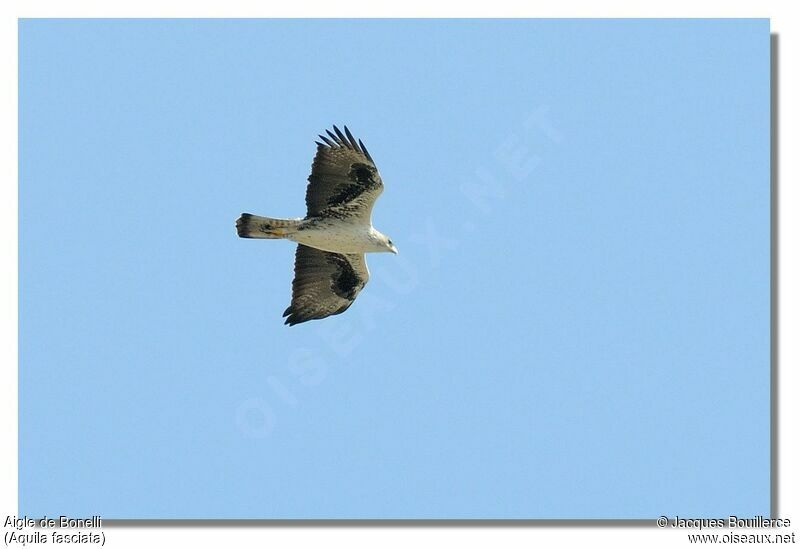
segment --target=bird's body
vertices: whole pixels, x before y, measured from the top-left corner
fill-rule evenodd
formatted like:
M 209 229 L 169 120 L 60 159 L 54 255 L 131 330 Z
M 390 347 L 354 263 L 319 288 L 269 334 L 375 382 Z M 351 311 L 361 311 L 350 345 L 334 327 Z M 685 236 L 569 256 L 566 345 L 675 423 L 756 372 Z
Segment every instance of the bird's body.
M 384 236 L 373 228 L 354 221 L 348 218 L 341 219 L 319 216 L 307 218 L 283 219 L 267 218 L 244 213 L 241 218 L 255 225 L 258 231 L 262 233 L 264 238 L 283 238 L 321 250 L 340 253 L 356 253 L 379 252 L 385 251 Z
M 363 253 L 370 252 L 397 252 L 390 239 L 372 227 L 371 220 L 372 205 L 383 190 L 383 184 L 372 159 L 361 141 L 356 141 L 345 126 L 345 135 L 334 125 L 335 134 L 328 131 L 330 139 L 320 136 L 325 143 L 318 143 L 306 194 L 307 214 L 305 218 L 284 219 L 242 214 L 236 223 L 239 236 L 245 238 L 287 239 L 298 243 L 291 305 L 285 310 L 286 323 L 291 325 L 340 313 L 347 309 L 368 280 L 369 273 Z

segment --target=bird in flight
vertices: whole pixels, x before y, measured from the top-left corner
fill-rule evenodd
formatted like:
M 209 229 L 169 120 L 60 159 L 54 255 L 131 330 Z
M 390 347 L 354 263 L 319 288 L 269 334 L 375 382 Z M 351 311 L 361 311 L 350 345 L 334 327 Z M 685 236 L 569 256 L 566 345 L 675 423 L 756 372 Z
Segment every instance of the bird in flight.
M 261 239 L 287 239 L 297 243 L 291 304 L 284 312 L 285 324 L 291 325 L 339 314 L 348 309 L 370 277 L 365 257 L 366 252 L 398 252 L 389 238 L 372 227 L 371 215 L 374 203 L 383 190 L 383 184 L 372 157 L 360 140 L 356 140 L 345 125 L 343 134 L 334 124 L 333 131 L 326 130 L 327 136 L 320 135 L 306 190 L 306 202 L 307 212 L 304 218 L 285 219 L 265 217 L 243 213 L 236 222 L 238 237 Z

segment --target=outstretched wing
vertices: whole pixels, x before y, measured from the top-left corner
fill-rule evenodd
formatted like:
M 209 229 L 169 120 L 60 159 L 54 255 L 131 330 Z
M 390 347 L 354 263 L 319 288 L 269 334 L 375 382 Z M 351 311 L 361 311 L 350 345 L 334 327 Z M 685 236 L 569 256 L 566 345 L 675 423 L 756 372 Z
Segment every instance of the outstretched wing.
M 364 254 L 341 254 L 324 251 L 298 244 L 295 260 L 295 275 L 292 285 L 292 302 L 283 315 L 286 319 L 285 324 L 293 325 L 310 320 L 319 319 L 344 312 L 353 302 L 360 291 L 368 281 L 369 275 Z
M 356 217 L 369 223 L 373 204 L 384 188 L 381 178 L 371 156 L 361 141 L 354 138 L 346 126 L 344 135 L 336 126 L 332 126 L 335 132 L 327 131 L 328 137 L 319 135 L 323 142 L 317 142 L 317 151 L 314 159 L 306 193 L 307 215 L 310 217 L 319 215 L 332 207 L 350 217 Z

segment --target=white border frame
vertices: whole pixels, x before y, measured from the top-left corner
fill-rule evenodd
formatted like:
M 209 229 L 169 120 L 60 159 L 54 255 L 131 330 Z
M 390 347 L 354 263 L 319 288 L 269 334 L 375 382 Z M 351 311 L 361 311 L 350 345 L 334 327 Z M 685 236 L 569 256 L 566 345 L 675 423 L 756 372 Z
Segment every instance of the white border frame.
M 407 0 L 384 8 L 366 0 L 318 0 L 269 6 L 257 1 L 233 0 L 224 3 L 205 0 L 188 1 L 144 0 L 119 2 L 42 0 L 27 2 L 12 2 L 3 6 L 1 56 L 6 76 L 0 89 L 4 132 L 0 149 L 4 176 L 0 188 L 0 225 L 3 237 L 0 243 L 0 302 L 2 306 L 0 341 L 2 380 L 0 387 L 0 423 L 4 450 L 0 454 L 0 493 L 3 515 L 17 513 L 17 281 L 17 199 L 17 17 L 541 17 L 770 17 L 772 31 L 780 36 L 779 74 L 780 106 L 778 179 L 780 183 L 779 226 L 780 333 L 778 402 L 779 406 L 779 516 L 798 521 L 783 532 L 800 531 L 797 494 L 798 475 L 788 464 L 799 463 L 796 430 L 791 418 L 798 417 L 797 397 L 799 353 L 798 284 L 800 280 L 797 237 L 800 226 L 800 194 L 797 151 L 799 150 L 797 106 L 800 65 L 800 30 L 793 1 L 763 1 L 759 2 L 682 0 L 633 6 L 626 0 L 567 0 L 535 6 L 521 1 L 499 0 L 489 3 L 445 1 L 435 4 L 421 0 Z M 687 545 L 686 532 L 649 527 L 581 526 L 449 526 L 445 527 L 403 526 L 227 527 L 205 526 L 172 528 L 154 527 L 105 527 L 108 544 L 113 547 L 165 547 L 191 545 L 200 547 L 265 545 L 325 547 L 342 544 L 358 547 L 456 544 L 467 547 L 479 546 L 524 547 L 572 544 L 591 545 L 607 542 L 622 547 Z

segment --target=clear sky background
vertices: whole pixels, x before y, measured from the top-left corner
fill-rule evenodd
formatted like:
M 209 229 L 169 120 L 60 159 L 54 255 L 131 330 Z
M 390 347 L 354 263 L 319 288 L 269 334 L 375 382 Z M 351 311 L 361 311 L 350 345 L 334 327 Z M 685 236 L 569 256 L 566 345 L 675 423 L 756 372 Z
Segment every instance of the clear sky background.
M 658 516 L 750 516 L 769 513 L 769 25 L 768 20 L 628 21 L 26 21 L 20 27 L 20 513 L 118 518 L 648 518 Z M 316 135 L 332 124 L 346 125 L 369 147 L 387 186 L 374 211 L 375 227 L 391 236 L 401 253 L 368 256 L 373 278 L 347 314 L 287 328 L 280 317 L 289 302 L 294 244 L 238 239 L 233 224 L 240 212 L 291 217 L 305 214 L 304 195 Z

